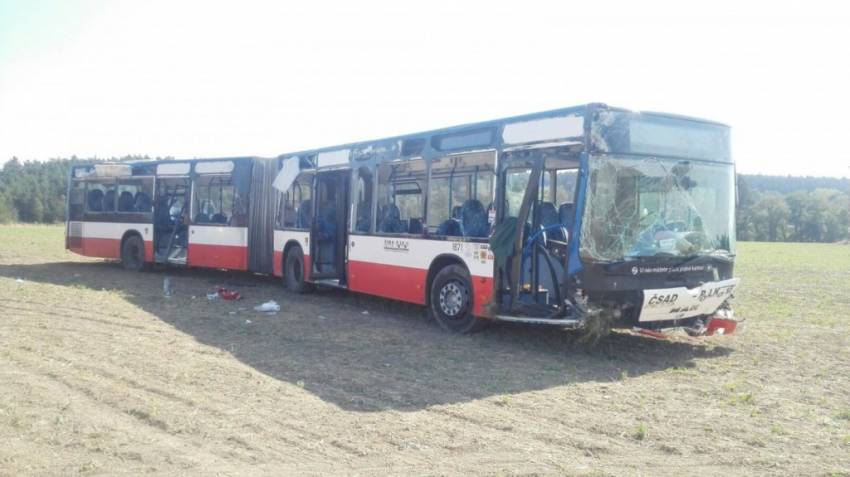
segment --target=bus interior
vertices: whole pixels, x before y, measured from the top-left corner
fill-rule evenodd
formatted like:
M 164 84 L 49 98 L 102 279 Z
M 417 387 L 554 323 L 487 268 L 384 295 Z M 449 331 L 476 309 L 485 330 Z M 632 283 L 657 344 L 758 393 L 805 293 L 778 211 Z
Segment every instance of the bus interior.
M 189 201 L 191 182 L 188 177 L 172 178 L 159 177 L 157 181 L 156 199 L 154 205 L 154 247 L 155 261 L 161 263 L 170 263 L 184 266 L 187 262 L 188 240 L 188 229 Z
M 506 247 L 507 262 L 496 270 L 499 301 L 503 312 L 545 318 L 561 315 L 569 311 L 565 309 L 568 282 L 569 242 L 573 238 L 577 184 L 580 161 L 580 148 L 568 146 L 510 151 L 503 153 L 501 164 L 501 208 L 496 210 L 502 237 L 497 237 L 493 248 Z M 494 229 L 494 236 L 500 232 Z

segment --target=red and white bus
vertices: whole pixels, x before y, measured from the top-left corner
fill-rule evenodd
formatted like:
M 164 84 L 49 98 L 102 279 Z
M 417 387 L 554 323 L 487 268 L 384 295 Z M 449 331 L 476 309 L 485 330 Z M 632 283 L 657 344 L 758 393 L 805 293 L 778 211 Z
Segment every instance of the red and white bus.
M 734 165 L 729 154 L 728 127 L 714 122 L 657 113 L 640 113 L 593 104 L 403 136 L 286 154 L 273 159 L 235 158 L 75 166 L 69 181 L 67 248 L 83 255 L 120 259 L 126 268 L 136 270 L 153 263 L 269 273 L 282 278 L 285 288 L 302 294 L 317 286 L 334 287 L 425 305 L 442 328 L 466 333 L 493 319 L 580 328 L 597 319 L 644 330 L 683 328 L 695 335 L 734 331 L 735 323 L 729 301 L 738 280 L 734 278 Z

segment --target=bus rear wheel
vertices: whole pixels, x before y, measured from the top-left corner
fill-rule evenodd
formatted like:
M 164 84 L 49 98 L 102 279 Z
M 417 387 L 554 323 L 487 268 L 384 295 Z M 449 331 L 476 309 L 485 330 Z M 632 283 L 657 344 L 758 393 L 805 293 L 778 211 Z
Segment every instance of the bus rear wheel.
M 283 279 L 286 289 L 292 292 L 302 294 L 313 290 L 312 284 L 305 281 L 304 266 L 304 256 L 300 247 L 294 245 L 287 253 L 284 260 L 283 273 Z
M 473 297 L 470 276 L 466 269 L 459 265 L 448 265 L 440 270 L 432 281 L 430 292 L 429 309 L 430 314 L 444 330 L 456 333 L 470 333 L 480 330 L 485 325 L 485 321 L 473 315 Z
M 145 252 L 143 240 L 137 235 L 132 235 L 123 242 L 121 249 L 121 259 L 122 265 L 126 270 L 135 271 L 141 271 L 145 265 Z

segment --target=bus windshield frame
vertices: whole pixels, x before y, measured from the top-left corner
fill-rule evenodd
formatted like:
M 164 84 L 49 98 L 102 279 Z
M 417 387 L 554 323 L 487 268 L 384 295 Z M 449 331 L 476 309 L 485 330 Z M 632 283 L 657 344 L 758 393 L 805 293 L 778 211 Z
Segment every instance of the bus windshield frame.
M 591 147 L 588 156 L 586 194 L 580 238 L 580 253 L 582 260 L 606 263 L 652 258 L 674 257 L 678 259 L 707 256 L 730 259 L 735 255 L 735 170 L 729 154 L 729 128 L 721 124 L 666 115 L 612 111 L 600 111 L 595 115 L 590 137 Z

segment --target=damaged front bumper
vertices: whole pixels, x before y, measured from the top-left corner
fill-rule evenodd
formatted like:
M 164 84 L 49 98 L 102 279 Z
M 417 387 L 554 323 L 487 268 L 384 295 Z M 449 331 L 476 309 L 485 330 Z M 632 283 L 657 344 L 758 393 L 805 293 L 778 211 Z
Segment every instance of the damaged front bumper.
M 734 334 L 737 330 L 739 333 L 744 320 L 736 318 L 731 308 L 724 308 L 718 310 L 713 314 L 704 318 L 700 318 L 695 321 L 692 326 L 683 326 L 658 329 L 650 329 L 637 326 L 632 329 L 637 333 L 661 339 L 666 339 L 670 333 L 679 330 L 683 330 L 690 336 L 696 337 L 709 336 L 724 336 Z

